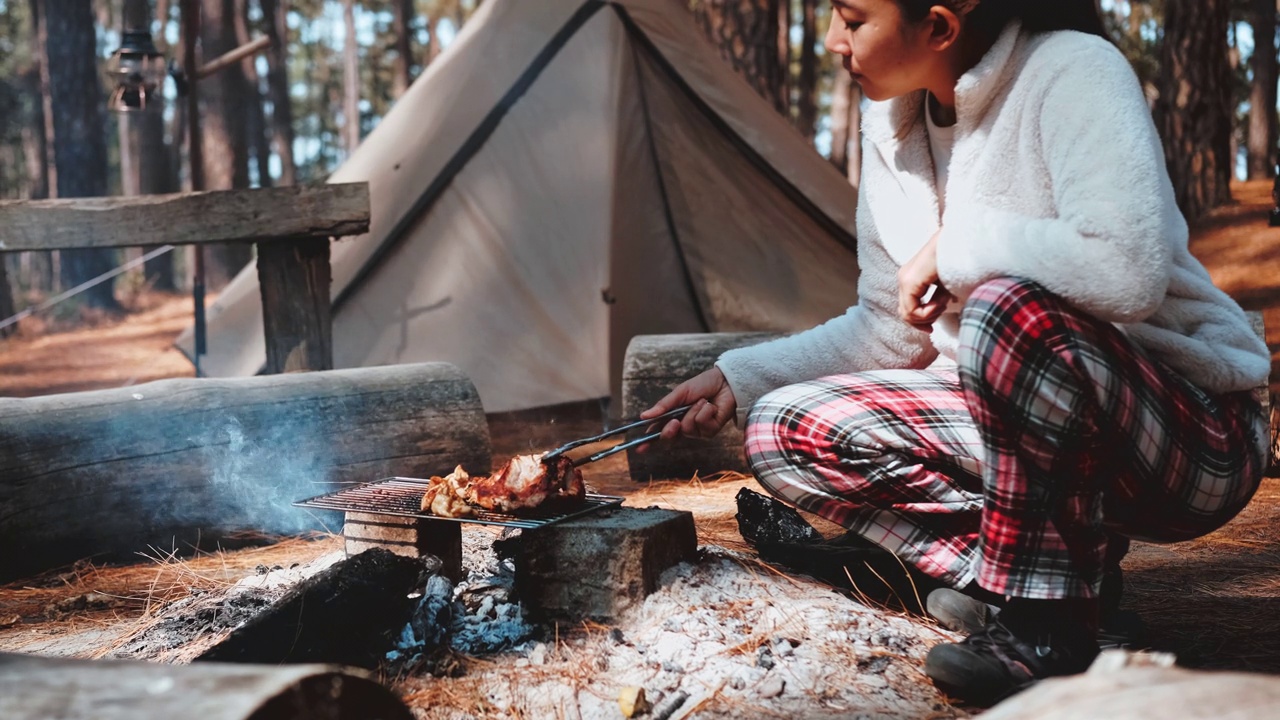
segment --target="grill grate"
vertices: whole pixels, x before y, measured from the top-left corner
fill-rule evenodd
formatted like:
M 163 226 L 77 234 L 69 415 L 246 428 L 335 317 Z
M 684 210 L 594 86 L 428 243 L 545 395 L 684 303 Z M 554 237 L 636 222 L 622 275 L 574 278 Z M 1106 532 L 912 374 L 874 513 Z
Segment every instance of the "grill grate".
M 621 505 L 623 497 L 587 493 L 584 504 L 570 512 L 544 515 L 515 515 L 480 511 L 475 518 L 445 518 L 422 512 L 420 508 L 421 500 L 429 484 L 428 480 L 414 478 L 392 477 L 295 502 L 294 506 L 330 510 L 389 515 L 530 529 L 541 527 L 556 522 L 596 512 L 607 507 Z

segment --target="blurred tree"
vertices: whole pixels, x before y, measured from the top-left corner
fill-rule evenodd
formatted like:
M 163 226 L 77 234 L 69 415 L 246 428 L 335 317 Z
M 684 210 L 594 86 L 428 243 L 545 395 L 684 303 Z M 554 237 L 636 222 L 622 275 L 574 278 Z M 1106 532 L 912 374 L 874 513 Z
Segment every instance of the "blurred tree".
M 393 23 L 394 49 L 395 53 L 393 74 L 392 95 L 396 99 L 402 96 L 412 82 L 413 78 L 412 22 L 415 14 L 413 0 L 391 0 L 394 18 Z
M 1154 107 L 1155 121 L 1161 133 L 1167 163 L 1178 204 L 1188 219 L 1194 221 L 1210 209 L 1228 201 L 1232 162 L 1230 151 L 1233 112 L 1230 100 L 1233 86 L 1227 39 L 1229 0 L 1166 0 L 1164 32 L 1160 66 L 1159 95 Z
M 343 58 L 343 103 L 342 108 L 344 145 L 348 156 L 356 150 L 361 138 L 360 119 L 360 111 L 361 81 L 359 63 L 359 42 L 356 31 L 355 14 L 355 0 L 342 0 L 344 29 Z
M 761 96 L 772 103 L 777 111 L 785 116 L 790 115 L 787 85 L 788 51 L 789 43 L 779 41 L 788 34 L 779 17 L 786 17 L 785 9 L 789 0 L 694 0 L 692 7 L 696 21 L 707 37 L 718 47 L 721 56 L 729 62 Z
M 1250 179 L 1273 177 L 1276 158 L 1277 128 L 1277 84 L 1278 80 L 1276 42 L 1277 0 L 1249 0 L 1248 11 L 1254 46 L 1250 61 L 1251 79 L 1250 87 L 1247 143 L 1248 151 L 1247 171 Z
M 288 77 L 289 37 L 287 0 L 260 0 L 264 33 L 273 41 L 266 55 L 268 70 L 268 95 L 271 106 L 271 145 L 279 160 L 281 185 L 292 186 L 297 182 L 293 148 L 294 143 L 293 114 Z
M 105 98 L 100 85 L 96 57 L 96 34 L 90 0 L 44 0 L 46 35 L 44 63 L 48 69 L 51 115 L 53 119 L 53 144 L 57 182 L 57 196 L 63 198 L 104 196 L 107 189 L 107 162 L 103 109 Z M 62 281 L 68 287 L 77 285 L 113 269 L 115 253 L 110 250 L 94 249 L 62 250 L 60 257 Z M 82 296 L 87 304 L 101 308 L 118 309 L 111 282 L 104 282 L 86 291 Z
M 250 105 L 261 101 L 256 87 L 250 84 L 242 63 L 234 63 L 199 81 L 204 189 L 209 190 L 250 188 L 249 164 L 250 146 L 247 118 L 251 113 Z M 237 47 L 239 43 L 237 31 L 238 14 L 235 0 L 201 0 L 202 9 L 199 62 L 206 63 Z M 212 289 L 223 286 L 251 260 L 252 246 L 242 243 L 209 246 L 206 251 L 207 265 L 206 285 Z
M 815 136 L 818 111 L 818 90 L 817 27 L 816 10 L 817 0 L 800 0 L 801 10 L 801 42 L 799 56 L 799 72 L 796 87 L 797 106 L 796 125 L 807 140 L 812 140 Z

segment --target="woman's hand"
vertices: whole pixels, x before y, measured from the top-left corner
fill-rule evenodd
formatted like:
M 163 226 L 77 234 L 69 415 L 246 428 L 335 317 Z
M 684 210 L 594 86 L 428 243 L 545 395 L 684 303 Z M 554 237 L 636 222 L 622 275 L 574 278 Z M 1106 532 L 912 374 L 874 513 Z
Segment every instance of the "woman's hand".
M 714 436 L 735 416 L 737 405 L 736 398 L 723 373 L 714 367 L 680 384 L 648 410 L 641 413 L 640 419 L 656 417 L 684 405 L 694 405 L 681 419 L 670 419 L 661 430 L 661 439 L 670 440 L 682 435 L 705 438 Z M 648 448 L 647 444 L 636 448 L 642 452 Z
M 898 276 L 900 317 L 909 324 L 927 332 L 931 330 L 934 322 L 944 312 L 952 297 L 939 282 L 937 266 L 937 243 L 941 229 L 938 230 L 918 253 L 899 269 Z

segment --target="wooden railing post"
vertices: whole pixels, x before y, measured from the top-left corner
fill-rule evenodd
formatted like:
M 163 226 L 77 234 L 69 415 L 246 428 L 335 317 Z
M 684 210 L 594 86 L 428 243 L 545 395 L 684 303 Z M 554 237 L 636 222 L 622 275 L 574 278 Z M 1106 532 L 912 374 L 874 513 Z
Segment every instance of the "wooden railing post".
M 258 244 L 258 274 L 262 303 L 266 353 L 265 374 L 285 372 L 333 369 L 332 321 L 330 298 L 330 246 L 327 238 L 303 238 Z

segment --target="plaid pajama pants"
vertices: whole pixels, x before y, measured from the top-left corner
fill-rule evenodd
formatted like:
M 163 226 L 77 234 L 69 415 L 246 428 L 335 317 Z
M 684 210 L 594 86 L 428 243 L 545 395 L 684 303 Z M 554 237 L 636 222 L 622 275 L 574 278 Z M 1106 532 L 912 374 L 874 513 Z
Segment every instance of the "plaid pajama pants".
M 960 588 L 972 581 L 998 594 L 1034 599 L 1097 598 L 1108 533 L 1164 543 L 1188 539 L 1213 531 L 1236 515 L 1256 492 L 1264 467 L 1265 420 L 1251 391 L 1210 396 L 1140 351 L 1118 328 L 1080 312 L 1033 282 L 1001 278 L 978 287 L 962 310 L 957 370 L 885 370 L 830 377 L 785 387 L 765 395 L 748 413 L 746 455 L 760 483 L 776 497 L 847 527 L 931 575 Z

